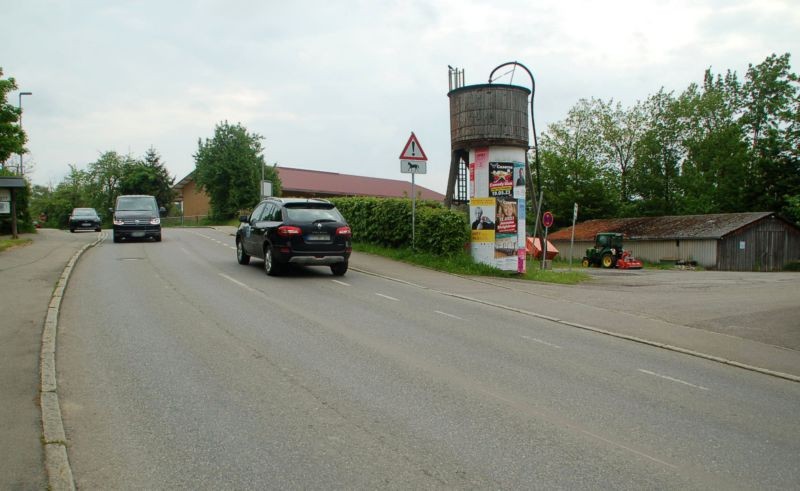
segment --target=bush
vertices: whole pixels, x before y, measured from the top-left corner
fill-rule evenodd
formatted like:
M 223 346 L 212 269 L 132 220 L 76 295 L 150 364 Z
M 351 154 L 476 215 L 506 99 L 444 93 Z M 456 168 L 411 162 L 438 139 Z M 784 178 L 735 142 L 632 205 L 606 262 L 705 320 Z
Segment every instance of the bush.
M 792 261 L 783 266 L 783 271 L 791 271 L 800 272 L 800 260 L 795 260 L 797 261 Z
M 345 217 L 353 230 L 353 241 L 397 248 L 410 247 L 412 242 L 412 203 L 410 199 L 390 198 L 349 197 L 330 199 Z M 415 245 L 418 250 L 438 255 L 450 255 L 462 252 L 464 246 L 470 239 L 469 225 L 465 214 L 447 210 L 440 202 L 419 200 L 416 205 L 416 235 Z

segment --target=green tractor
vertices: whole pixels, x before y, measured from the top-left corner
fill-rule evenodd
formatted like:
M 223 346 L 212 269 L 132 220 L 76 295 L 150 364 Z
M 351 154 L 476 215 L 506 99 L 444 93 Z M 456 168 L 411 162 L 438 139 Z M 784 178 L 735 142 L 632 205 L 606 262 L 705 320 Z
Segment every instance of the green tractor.
M 641 269 L 643 266 L 642 262 L 634 258 L 629 251 L 623 250 L 623 234 L 619 233 L 598 233 L 595 238 L 595 247 L 587 250 L 582 262 L 583 267 L 593 266 L 606 268 L 633 269 Z

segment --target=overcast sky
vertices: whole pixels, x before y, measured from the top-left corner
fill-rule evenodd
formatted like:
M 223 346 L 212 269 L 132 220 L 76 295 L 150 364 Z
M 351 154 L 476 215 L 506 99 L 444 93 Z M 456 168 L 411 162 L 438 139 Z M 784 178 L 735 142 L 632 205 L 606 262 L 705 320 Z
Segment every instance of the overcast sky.
M 800 6 L 797 0 L 474 1 L 466 0 L 393 1 L 70 1 L 4 0 L 1 5 L 0 62 L 5 77 L 15 77 L 20 90 L 34 93 L 23 98 L 23 125 L 29 137 L 30 177 L 35 184 L 59 184 L 72 164 L 83 170 L 107 150 L 140 157 L 153 145 L 171 174 L 179 180 L 192 171 L 199 138 L 211 138 L 216 124 L 227 119 L 265 137 L 266 162 L 291 167 L 406 180 L 411 176 L 401 173 L 398 157 L 412 130 L 428 156 L 428 174 L 417 176 L 416 183 L 443 193 L 446 187 L 450 150 L 447 65 L 465 69 L 467 85 L 485 83 L 493 67 L 514 60 L 525 64 L 536 77 L 535 112 L 537 132 L 562 119 L 580 98 L 613 99 L 628 106 L 661 89 L 681 91 L 692 82 L 700 82 L 706 67 L 717 73 L 732 69 L 743 79 L 748 63 L 758 64 L 771 54 L 791 53 L 793 71 L 797 74 L 800 49 Z M 530 81 L 518 70 L 512 83 L 530 87 Z M 17 92 L 9 94 L 8 103 L 18 104 Z

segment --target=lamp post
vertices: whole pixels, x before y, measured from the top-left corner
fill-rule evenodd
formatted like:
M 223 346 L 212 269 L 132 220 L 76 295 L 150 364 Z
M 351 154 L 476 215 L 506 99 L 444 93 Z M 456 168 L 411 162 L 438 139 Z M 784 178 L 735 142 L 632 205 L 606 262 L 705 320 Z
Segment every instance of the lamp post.
M 19 124 L 19 126 L 22 132 L 22 96 L 28 95 L 32 95 L 32 92 L 20 92 L 18 95 Z M 23 154 L 20 150 L 19 156 L 19 160 L 18 175 L 24 175 L 23 160 Z

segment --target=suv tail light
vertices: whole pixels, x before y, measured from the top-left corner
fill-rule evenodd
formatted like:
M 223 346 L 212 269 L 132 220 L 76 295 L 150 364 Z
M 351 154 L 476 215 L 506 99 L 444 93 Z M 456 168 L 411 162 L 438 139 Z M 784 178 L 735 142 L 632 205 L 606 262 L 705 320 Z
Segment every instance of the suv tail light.
M 277 230 L 278 235 L 284 237 L 290 237 L 295 236 L 302 235 L 302 231 L 300 227 L 284 225 L 285 226 L 280 226 Z
M 336 235 L 342 235 L 340 236 L 350 237 L 352 234 L 350 227 L 346 226 L 345 227 L 341 227 L 337 228 L 336 233 Z

